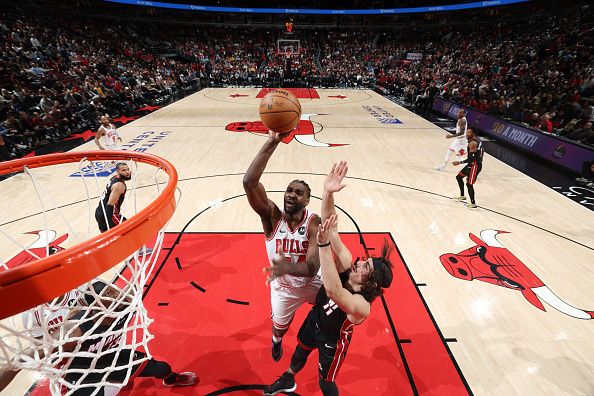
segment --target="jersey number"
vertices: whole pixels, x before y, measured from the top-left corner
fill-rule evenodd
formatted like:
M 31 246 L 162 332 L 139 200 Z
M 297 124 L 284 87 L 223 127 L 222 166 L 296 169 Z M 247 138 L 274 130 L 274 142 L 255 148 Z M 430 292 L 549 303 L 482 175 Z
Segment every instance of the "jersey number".
M 334 310 L 338 309 L 338 308 L 337 304 L 332 300 L 330 299 L 328 303 L 323 306 L 323 308 L 328 316 L 330 316 Z

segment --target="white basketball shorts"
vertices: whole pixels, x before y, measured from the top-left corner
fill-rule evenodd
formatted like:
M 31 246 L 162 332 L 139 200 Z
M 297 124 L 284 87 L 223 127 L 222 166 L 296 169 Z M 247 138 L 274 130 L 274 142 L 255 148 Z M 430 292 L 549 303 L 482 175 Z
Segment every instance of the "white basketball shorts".
M 270 283 L 271 293 L 271 315 L 274 327 L 280 330 L 285 330 L 289 327 L 294 315 L 295 311 L 304 303 L 314 304 L 317 293 L 322 285 L 322 280 L 316 276 L 310 283 L 299 287 L 292 287 L 281 285 L 276 278 Z

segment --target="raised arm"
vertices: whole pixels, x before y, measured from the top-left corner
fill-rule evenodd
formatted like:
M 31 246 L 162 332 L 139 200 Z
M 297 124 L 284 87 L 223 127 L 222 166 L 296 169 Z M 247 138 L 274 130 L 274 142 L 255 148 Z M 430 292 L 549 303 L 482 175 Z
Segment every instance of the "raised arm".
M 355 295 L 344 288 L 341 282 L 339 274 L 334 264 L 331 249 L 331 242 L 329 238 L 330 229 L 334 227 L 337 220 L 337 215 L 332 215 L 320 225 L 317 235 L 317 242 L 319 249 L 320 267 L 323 281 L 327 296 L 335 302 L 350 318 L 354 323 L 359 323 L 370 313 L 370 304 L 360 295 Z
M 321 213 L 322 221 L 324 221 L 332 215 L 336 213 L 334 203 L 333 193 L 340 191 L 347 185 L 341 184 L 348 170 L 348 166 L 346 161 L 341 161 L 338 163 L 334 163 L 324 182 L 324 189 L 322 199 L 322 208 Z
M 333 193 L 340 191 L 346 186 L 342 182 L 348 170 L 348 165 L 346 161 L 341 161 L 337 164 L 333 164 L 332 168 L 325 180 L 324 185 L 324 189 L 322 197 L 322 221 L 324 221 L 336 213 Z M 352 261 L 352 254 L 342 241 L 338 233 L 336 221 L 333 226 L 329 231 L 329 238 L 332 245 L 332 250 L 338 258 L 338 271 L 343 272 L 350 268 Z
M 281 215 L 278 207 L 268 198 L 264 187 L 260 181 L 262 175 L 271 156 L 280 142 L 283 136 L 270 131 L 269 137 L 255 157 L 245 174 L 243 180 L 243 186 L 247 195 L 248 201 L 253 210 L 261 217 L 262 222 L 266 236 L 269 236 L 273 229 L 273 224 L 272 220 L 274 215 Z

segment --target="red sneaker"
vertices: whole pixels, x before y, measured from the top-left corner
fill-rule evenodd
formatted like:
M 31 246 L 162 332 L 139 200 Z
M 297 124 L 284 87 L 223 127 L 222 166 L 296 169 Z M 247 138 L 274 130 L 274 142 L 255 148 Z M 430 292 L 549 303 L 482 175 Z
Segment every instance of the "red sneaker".
M 194 385 L 199 383 L 199 379 L 194 372 L 183 372 L 177 374 L 175 382 L 171 383 L 167 383 L 163 379 L 163 386 L 167 387 L 190 386 Z

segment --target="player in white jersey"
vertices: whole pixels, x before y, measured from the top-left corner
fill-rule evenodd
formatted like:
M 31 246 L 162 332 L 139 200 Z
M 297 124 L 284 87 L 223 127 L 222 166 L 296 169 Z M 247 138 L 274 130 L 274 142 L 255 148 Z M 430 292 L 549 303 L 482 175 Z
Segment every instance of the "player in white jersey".
M 33 338 L 42 338 L 46 333 L 50 335 L 54 334 L 68 317 L 73 308 L 78 305 L 86 305 L 84 299 L 80 298 L 80 291 L 75 289 L 59 297 L 55 303 L 50 306 L 50 304 L 43 304 L 35 309 L 23 312 L 21 316 L 23 321 L 24 328 L 28 330 Z
M 268 280 L 271 290 L 272 326 L 272 356 L 274 361 L 279 361 L 282 356 L 282 338 L 288 329 L 296 311 L 304 302 L 314 303 L 317 292 L 322 284 L 318 271 L 319 263 L 316 235 L 320 220 L 319 216 L 305 209 L 310 199 L 310 188 L 303 180 L 294 180 L 287 187 L 284 196 L 284 208 L 282 212 L 275 203 L 268 199 L 265 189 L 260 180 L 268 161 L 285 134 L 270 132 L 269 137 L 252 162 L 243 179 L 243 185 L 251 207 L 260 215 L 266 239 L 266 247 L 270 263 Z
M 434 168 L 442 172 L 444 170 L 446 165 L 449 163 L 450 157 L 453 152 L 457 158 L 460 162 L 467 153 L 466 152 L 468 142 L 466 138 L 467 122 L 465 115 L 465 111 L 462 109 L 460 109 L 457 115 L 458 120 L 456 126 L 456 133 L 452 135 L 450 134 L 446 135 L 446 139 L 454 139 L 447 151 L 444 161 L 439 165 Z
M 101 125 L 98 130 L 95 137 L 95 142 L 100 150 L 121 150 L 121 144 L 122 140 L 120 135 L 117 130 L 114 124 L 111 123 L 109 117 L 105 115 L 101 117 Z

